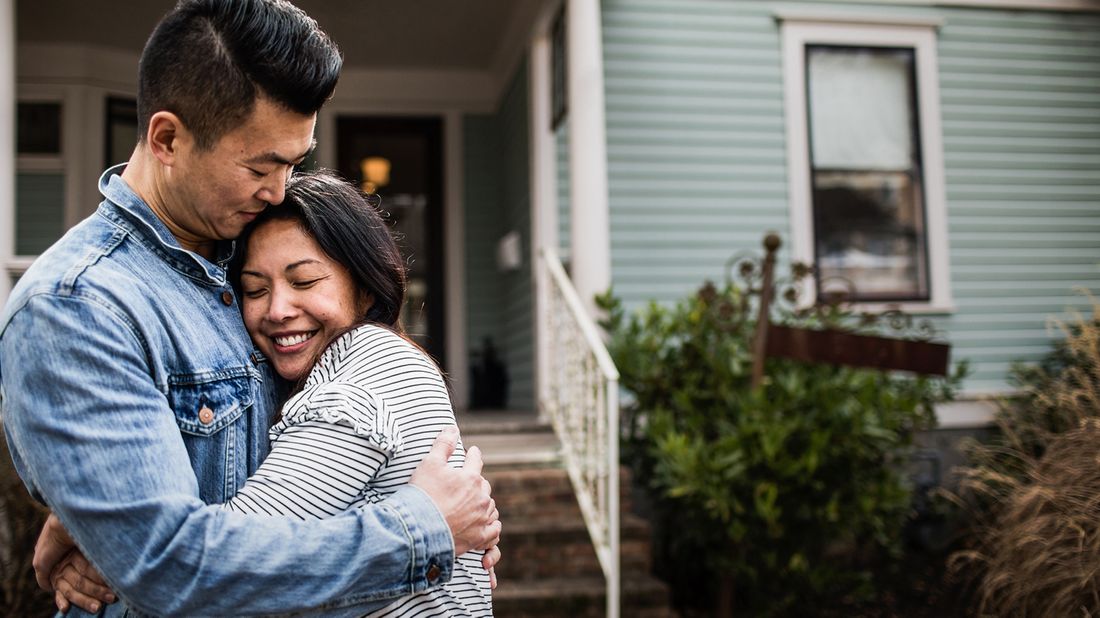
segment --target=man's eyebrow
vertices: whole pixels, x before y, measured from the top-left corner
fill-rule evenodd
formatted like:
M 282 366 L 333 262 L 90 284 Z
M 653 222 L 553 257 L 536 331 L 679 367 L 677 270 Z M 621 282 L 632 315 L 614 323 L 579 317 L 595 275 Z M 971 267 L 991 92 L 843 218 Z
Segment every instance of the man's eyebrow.
M 272 163 L 282 165 L 295 165 L 300 162 L 313 152 L 317 143 L 315 138 L 306 151 L 294 159 L 287 159 L 278 153 L 271 151 L 259 154 L 244 161 L 247 164 L 253 164 Z

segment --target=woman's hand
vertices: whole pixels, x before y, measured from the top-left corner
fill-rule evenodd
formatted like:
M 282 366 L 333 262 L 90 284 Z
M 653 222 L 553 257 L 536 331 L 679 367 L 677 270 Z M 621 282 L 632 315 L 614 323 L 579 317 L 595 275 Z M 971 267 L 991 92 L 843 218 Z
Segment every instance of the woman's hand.
M 104 604 L 114 603 L 116 597 L 97 570 L 89 563 L 79 549 L 74 549 L 59 562 L 50 574 L 50 582 L 54 591 L 55 604 L 61 612 L 66 613 L 73 604 L 90 613 L 98 613 Z

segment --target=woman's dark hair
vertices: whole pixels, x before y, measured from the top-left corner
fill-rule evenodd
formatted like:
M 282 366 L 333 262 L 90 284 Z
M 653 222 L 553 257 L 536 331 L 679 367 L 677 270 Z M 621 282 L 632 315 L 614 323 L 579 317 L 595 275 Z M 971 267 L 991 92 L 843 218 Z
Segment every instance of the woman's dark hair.
M 198 148 L 209 149 L 232 127 L 240 125 L 253 111 L 257 97 L 263 95 L 284 108 L 305 115 L 314 114 L 333 93 L 343 62 L 338 48 L 312 18 L 286 0 L 183 0 L 159 22 L 146 44 L 140 60 L 137 103 L 139 140 L 144 141 L 151 116 L 162 109 L 175 113 L 195 137 Z
M 357 289 L 362 293 L 371 295 L 373 302 L 363 316 L 357 316 L 356 323 L 372 323 L 382 325 L 402 334 L 399 320 L 406 289 L 406 273 L 399 249 L 380 213 L 356 187 L 327 170 L 293 175 L 287 184 L 284 201 L 280 205 L 267 207 L 243 232 L 237 244 L 238 251 L 234 270 L 235 280 L 239 281 L 240 268 L 247 256 L 249 238 L 254 230 L 270 220 L 295 220 L 307 234 L 312 237 L 327 256 L 348 270 Z

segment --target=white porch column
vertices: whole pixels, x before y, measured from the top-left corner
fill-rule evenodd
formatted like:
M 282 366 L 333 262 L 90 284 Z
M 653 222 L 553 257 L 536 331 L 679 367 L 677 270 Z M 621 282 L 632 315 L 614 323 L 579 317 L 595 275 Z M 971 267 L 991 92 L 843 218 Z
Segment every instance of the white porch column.
M 570 274 L 573 282 L 590 315 L 595 316 L 596 310 L 593 296 L 606 291 L 611 282 L 608 180 L 601 19 L 599 0 L 567 0 L 566 14 L 567 80 L 567 118 L 569 137 L 571 232 Z
M 532 275 L 535 285 L 534 321 L 535 347 L 535 379 L 536 407 L 542 420 L 546 420 L 541 403 L 548 395 L 549 352 L 548 313 L 550 281 L 546 270 L 542 267 L 540 252 L 543 247 L 558 249 L 557 179 L 556 144 L 551 125 L 551 42 L 548 29 L 544 23 L 537 31 L 531 43 L 529 58 L 529 145 L 531 208 L 531 255 Z
M 15 217 L 16 141 L 16 44 L 14 0 L 0 0 L 0 262 L 3 266 L 0 270 L 0 303 L 5 302 L 10 291 L 11 279 L 7 267 L 14 254 Z

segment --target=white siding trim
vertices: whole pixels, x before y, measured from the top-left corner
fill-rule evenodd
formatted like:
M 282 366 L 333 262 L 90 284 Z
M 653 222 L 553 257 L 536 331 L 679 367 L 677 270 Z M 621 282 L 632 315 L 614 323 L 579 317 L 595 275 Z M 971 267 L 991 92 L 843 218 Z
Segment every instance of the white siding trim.
M 1028 10 L 1074 12 L 1100 12 L 1100 3 L 1096 0 L 893 0 L 890 4 L 902 6 L 935 7 L 966 7 L 1011 10 Z M 881 6 L 885 4 L 882 0 L 848 0 L 856 4 L 873 4 Z
M 0 259 L 3 259 L 5 268 L 0 274 L 0 302 L 5 302 L 10 291 L 11 277 L 9 273 L 13 266 L 15 241 L 14 234 L 15 211 L 14 207 L 16 168 L 15 156 L 16 148 L 16 109 L 14 96 L 0 96 L 0 231 Z M 16 92 L 16 41 L 14 0 L 0 0 L 0 92 Z
M 529 129 L 531 212 L 531 251 L 530 262 L 535 289 L 533 325 L 535 340 L 535 383 L 536 407 L 541 417 L 544 413 L 541 404 L 547 397 L 549 362 L 549 337 L 544 325 L 549 324 L 548 310 L 550 282 L 542 265 L 540 254 L 543 247 L 556 248 L 558 241 L 556 138 L 551 129 L 551 43 L 549 30 L 542 30 L 531 41 L 529 60 L 529 100 L 530 112 Z
M 928 28 L 938 28 L 943 26 L 944 22 L 942 18 L 925 16 L 885 15 L 870 15 L 851 12 L 810 12 L 802 10 L 790 10 L 780 9 L 775 12 L 775 20 L 782 22 L 796 22 L 804 24 L 874 25 L 879 26 L 906 26 Z
M 452 392 L 453 406 L 459 410 L 466 410 L 469 406 L 469 363 L 467 345 L 467 321 L 465 239 L 465 226 L 463 136 L 463 113 L 451 109 L 444 116 L 444 137 L 443 142 L 445 198 L 444 209 L 445 277 L 446 365 Z
M 937 429 L 972 428 L 984 427 L 993 425 L 998 408 L 998 404 L 992 400 L 962 400 L 937 404 L 934 409 L 937 420 Z
M 783 47 L 784 87 L 787 138 L 788 182 L 791 223 L 791 258 L 795 261 L 813 263 L 813 227 L 807 125 L 804 46 L 810 43 L 907 47 L 914 47 L 917 63 L 916 72 L 923 171 L 931 293 L 931 301 L 916 303 L 865 303 L 858 305 L 861 310 L 880 311 L 890 307 L 913 313 L 948 313 L 954 311 L 949 274 L 949 248 L 946 219 L 946 199 L 935 29 L 930 25 L 884 25 L 877 22 L 845 23 L 784 19 L 781 26 Z M 807 303 L 814 302 L 815 289 L 811 281 L 802 290 Z
M 607 290 L 611 282 L 609 197 L 602 37 L 600 7 L 598 0 L 568 0 L 566 10 L 568 108 L 571 228 L 571 278 L 582 301 L 591 316 L 597 315 L 594 296 Z

